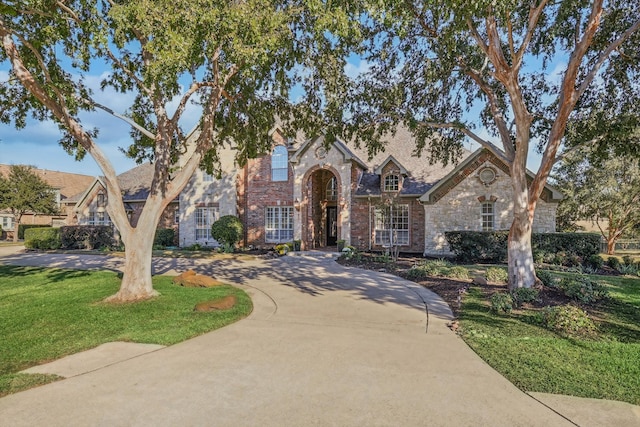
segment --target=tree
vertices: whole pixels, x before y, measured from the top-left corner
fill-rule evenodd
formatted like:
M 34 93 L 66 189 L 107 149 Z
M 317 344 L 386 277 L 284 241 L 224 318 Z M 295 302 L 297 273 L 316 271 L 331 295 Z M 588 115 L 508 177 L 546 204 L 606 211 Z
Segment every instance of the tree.
M 535 209 L 553 166 L 562 155 L 567 127 L 593 110 L 594 106 L 612 107 L 624 96 L 637 103 L 640 42 L 640 11 L 627 0 L 495 1 L 368 1 L 368 15 L 359 18 L 367 43 L 361 53 L 369 63 L 369 71 L 350 87 L 348 96 L 328 98 L 330 102 L 343 102 L 344 106 L 331 108 L 330 133 L 365 143 L 374 151 L 383 147 L 383 136 L 402 122 L 414 132 L 420 152 L 425 150 L 430 160 L 455 161 L 466 137 L 495 151 L 491 138 L 499 139 L 511 175 L 513 200 L 513 219 L 508 238 L 509 287 L 531 287 L 536 282 L 531 244 L 532 225 Z M 607 133 L 599 133 L 597 139 L 584 138 L 587 129 L 571 128 L 580 144 L 611 144 L 631 127 L 610 126 Z M 531 183 L 526 176 L 527 158 L 535 145 L 543 158 Z M 488 130 L 488 138 L 477 131 L 479 124 Z
M 218 148 L 231 143 L 236 150 L 239 164 L 263 151 L 268 143 L 267 132 L 273 125 L 274 117 L 280 117 L 285 125 L 290 120 L 288 99 L 291 88 L 304 82 L 304 78 L 295 73 L 295 67 L 331 55 L 329 26 L 334 26 L 347 38 L 346 11 L 312 0 L 307 2 L 254 0 L 219 2 L 207 0 L 134 0 L 123 2 L 109 0 L 94 2 L 83 0 L 30 2 L 11 0 L 0 4 L 1 61 L 7 60 L 11 66 L 10 79 L 0 87 L 0 120 L 24 127 L 29 113 L 38 119 L 51 119 L 57 123 L 63 135 L 60 143 L 66 151 L 80 158 L 89 152 L 101 169 L 106 183 L 108 200 L 107 212 L 118 230 L 125 246 L 125 265 L 120 289 L 109 301 L 136 301 L 156 296 L 151 283 L 151 255 L 154 233 L 163 210 L 181 191 L 199 166 L 211 174 L 219 171 Z M 96 141 L 98 130 L 83 128 L 80 112 L 100 108 L 132 125 L 133 143 L 124 151 L 140 162 L 147 160 L 154 162 L 154 175 L 148 197 L 136 227 L 132 227 L 128 220 L 114 169 Z M 135 94 L 135 100 L 126 114 L 120 114 L 96 102 L 84 80 L 98 63 L 107 63 L 107 72 L 101 87 L 110 86 L 121 92 Z M 189 133 L 182 128 L 189 105 L 197 106 L 198 126 Z M 318 91 L 311 83 L 301 85 L 301 90 Z
M 572 217 L 579 219 L 592 220 L 596 225 L 607 242 L 607 254 L 614 254 L 616 241 L 626 233 L 630 232 L 640 224 L 640 160 L 634 157 L 622 156 L 616 156 L 613 152 L 607 160 L 593 156 L 594 147 L 586 147 L 582 150 L 574 152 L 565 158 L 558 170 L 558 186 L 565 193 L 565 198 L 562 202 L 561 210 L 570 212 Z M 586 154 L 582 151 L 591 151 Z
M 31 167 L 20 165 L 11 165 L 9 174 L 6 177 L 0 176 L 0 209 L 8 209 L 12 214 L 14 218 L 14 242 L 18 242 L 18 231 L 22 218 L 25 213 L 43 214 L 53 214 L 57 213 L 56 198 L 54 189 L 34 172 Z

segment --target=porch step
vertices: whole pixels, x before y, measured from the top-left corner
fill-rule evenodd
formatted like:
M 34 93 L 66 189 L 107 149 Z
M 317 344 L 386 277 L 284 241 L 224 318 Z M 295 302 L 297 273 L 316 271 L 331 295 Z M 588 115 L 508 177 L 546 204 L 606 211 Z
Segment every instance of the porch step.
M 315 258 L 330 258 L 337 259 L 341 254 L 336 251 L 327 252 L 329 251 L 313 250 L 308 251 L 291 251 L 286 254 L 288 256 L 301 256 Z

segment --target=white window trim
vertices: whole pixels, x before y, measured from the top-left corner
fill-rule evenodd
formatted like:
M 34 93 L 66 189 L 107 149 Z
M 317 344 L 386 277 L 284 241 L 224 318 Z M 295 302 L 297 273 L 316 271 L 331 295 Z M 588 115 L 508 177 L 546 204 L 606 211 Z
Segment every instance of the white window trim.
M 490 201 L 483 201 L 480 208 L 481 210 L 481 231 L 495 231 L 495 203 Z M 490 207 L 490 211 L 485 211 L 485 207 Z
M 293 219 L 294 208 L 291 206 L 270 206 L 265 208 L 265 243 L 283 243 L 292 241 L 293 239 L 294 226 Z M 278 215 L 270 215 L 268 211 L 278 212 Z M 290 219 L 290 224 L 285 224 L 284 218 Z M 271 220 L 273 224 L 269 224 Z
M 374 232 L 374 241 L 376 246 L 384 246 L 391 245 L 391 234 L 393 231 L 396 237 L 398 246 L 410 246 L 411 242 L 410 229 L 411 229 L 410 212 L 410 205 L 406 204 L 391 206 L 382 208 L 378 207 L 374 207 L 373 218 L 374 222 L 373 226 Z M 389 228 L 385 227 L 385 220 L 384 215 L 391 215 L 392 209 L 399 209 L 406 210 L 406 229 L 400 229 L 394 228 L 394 224 L 389 221 Z M 380 227 L 380 220 L 382 223 L 382 227 Z M 383 215 L 381 220 L 379 215 Z
M 271 157 L 271 181 L 276 182 L 284 182 L 288 181 L 288 152 L 286 147 L 282 145 L 278 145 L 273 149 Z M 276 153 L 277 150 L 280 153 Z
M 199 207 L 196 207 L 194 214 L 194 238 L 196 242 L 207 242 L 216 243 L 215 240 L 211 236 L 211 227 L 213 223 L 219 219 L 219 207 L 215 206 L 203 206 Z M 203 212 L 202 220 L 204 219 L 203 223 L 200 223 L 199 212 Z
M 400 187 L 400 176 L 394 173 L 389 173 L 384 177 L 383 186 L 383 191 L 386 192 L 395 192 L 399 191 Z M 391 183 L 390 181 L 392 177 L 393 179 L 393 183 L 395 188 L 391 188 Z

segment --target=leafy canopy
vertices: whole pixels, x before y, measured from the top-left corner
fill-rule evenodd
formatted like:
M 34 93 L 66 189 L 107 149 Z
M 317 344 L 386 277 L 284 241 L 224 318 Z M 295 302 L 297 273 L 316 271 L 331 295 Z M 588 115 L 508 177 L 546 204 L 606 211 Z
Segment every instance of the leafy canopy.
M 55 214 L 57 211 L 55 190 L 35 172 L 30 167 L 21 165 L 12 165 L 7 176 L 0 176 L 0 209 L 5 209 L 9 210 L 19 219 L 23 214 L 28 212 L 38 214 Z

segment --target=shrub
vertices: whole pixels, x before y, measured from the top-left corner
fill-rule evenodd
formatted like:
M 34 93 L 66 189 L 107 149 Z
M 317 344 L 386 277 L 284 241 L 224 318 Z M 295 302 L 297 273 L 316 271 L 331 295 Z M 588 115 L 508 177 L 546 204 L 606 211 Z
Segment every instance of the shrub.
M 573 337 L 594 337 L 597 333 L 597 329 L 594 323 L 585 311 L 571 305 L 563 305 L 565 306 L 546 307 L 542 310 L 540 319 L 543 326 L 562 335 Z
M 455 266 L 450 268 L 445 272 L 445 276 L 450 278 L 461 279 L 467 279 L 469 278 L 469 274 L 468 269 L 462 266 Z
M 242 239 L 243 235 L 243 227 L 239 218 L 233 215 L 227 215 L 214 222 L 211 228 L 211 235 L 218 243 L 232 247 Z
M 502 268 L 496 267 L 489 267 L 486 271 L 486 277 L 487 281 L 495 283 L 506 283 L 508 280 L 508 274 L 506 270 Z
M 595 254 L 593 255 L 592 255 L 588 258 L 587 259 L 585 264 L 589 267 L 590 267 L 596 270 L 601 269 L 604 264 L 604 260 L 600 255 L 596 254 Z
M 621 274 L 626 275 L 630 275 L 634 276 L 638 274 L 639 270 L 638 265 L 634 264 L 625 264 L 620 266 L 619 267 L 618 269 Z
M 557 281 L 549 271 L 537 269 L 536 272 L 537 278 L 541 281 L 543 285 L 547 287 L 556 288 L 557 286 Z
M 500 312 L 509 313 L 513 310 L 513 301 L 512 297 L 509 293 L 505 293 L 499 292 L 501 293 L 494 293 L 491 297 L 491 311 L 498 313 Z
M 560 264 L 578 265 L 583 260 L 599 252 L 600 242 L 600 235 L 593 233 L 533 233 L 532 238 L 532 247 L 535 262 L 539 263 L 551 261 Z M 507 259 L 507 243 L 508 231 L 485 232 L 465 231 L 450 231 L 444 233 L 451 250 L 460 261 L 474 263 L 481 262 L 504 263 Z
M 608 292 L 604 286 L 586 276 L 580 275 L 576 275 L 571 277 L 566 277 L 561 280 L 558 286 L 563 292 L 567 296 L 580 302 L 587 304 L 592 304 L 608 296 Z
M 624 255 L 622 258 L 625 266 L 632 266 L 634 262 L 633 259 L 633 257 L 629 255 Z
M 18 227 L 18 239 L 25 239 L 25 232 L 27 229 L 36 228 L 51 228 L 51 226 L 49 225 L 28 224 L 27 224 L 19 224 Z
M 456 278 L 468 278 L 468 272 L 465 267 L 460 267 L 452 273 L 450 271 L 457 267 L 452 267 L 452 265 L 449 261 L 442 259 L 437 260 L 429 260 L 417 265 L 415 265 L 406 273 L 410 279 L 422 279 L 429 276 L 438 276 L 457 277 L 455 276 L 449 276 L 449 274 L 459 274 L 462 276 Z M 464 268 L 464 273 L 460 270 Z
M 202 245 L 198 243 L 196 243 L 184 248 L 183 249 L 187 251 L 198 251 L 202 250 Z
M 153 245 L 163 247 L 169 246 L 173 246 L 175 242 L 175 230 L 171 228 L 162 228 L 156 230 Z
M 67 249 L 94 249 L 111 248 L 114 244 L 113 230 L 111 226 L 99 225 L 81 225 L 79 226 L 64 226 L 60 228 L 61 232 L 61 240 L 62 248 Z
M 620 261 L 617 257 L 613 256 L 612 256 L 607 259 L 607 265 L 611 268 L 616 270 L 620 268 Z
M 517 288 L 511 291 L 512 300 L 515 306 L 518 307 L 525 303 L 529 303 L 533 302 L 537 300 L 539 295 L 539 291 L 534 288 Z
M 61 248 L 60 228 L 55 228 L 47 227 L 45 228 L 28 228 L 25 232 L 24 244 L 26 248 L 31 249 L 53 250 Z

